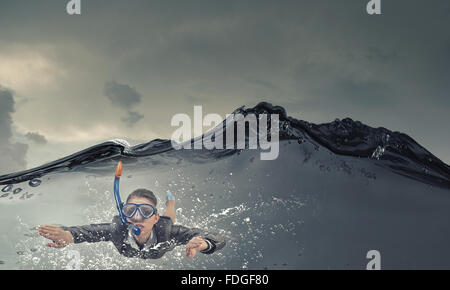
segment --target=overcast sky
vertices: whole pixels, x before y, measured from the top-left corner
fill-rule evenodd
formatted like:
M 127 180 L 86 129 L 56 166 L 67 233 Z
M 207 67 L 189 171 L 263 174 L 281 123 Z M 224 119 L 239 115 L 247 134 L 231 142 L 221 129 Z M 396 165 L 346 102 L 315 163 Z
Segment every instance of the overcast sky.
M 217 113 L 224 116 L 242 105 L 253 106 L 262 100 L 285 107 L 289 116 L 317 123 L 329 122 L 337 118 L 350 117 L 374 127 L 381 126 L 408 134 L 442 160 L 450 164 L 449 108 L 450 104 L 450 0 L 430 1 L 382 0 L 382 15 L 370 16 L 365 12 L 366 0 L 329 1 L 313 0 L 274 1 L 256 0 L 179 0 L 143 1 L 82 0 L 82 16 L 69 16 L 65 9 L 67 1 L 57 0 L 49 1 L 1 0 L 0 7 L 0 148 L 3 156 L 0 174 L 36 166 L 112 138 L 126 139 L 135 144 L 158 138 L 170 138 L 174 129 L 170 125 L 171 117 L 177 113 L 193 114 L 193 105 L 203 105 L 203 113 Z

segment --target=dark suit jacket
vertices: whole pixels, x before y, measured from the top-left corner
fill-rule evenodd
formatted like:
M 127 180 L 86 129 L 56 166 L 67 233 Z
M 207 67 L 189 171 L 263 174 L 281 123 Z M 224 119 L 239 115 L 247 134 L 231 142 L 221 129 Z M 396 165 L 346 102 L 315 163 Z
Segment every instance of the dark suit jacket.
M 157 244 L 153 248 L 139 250 L 134 248 L 127 242 L 128 236 L 128 227 L 121 222 L 119 216 L 114 216 L 112 223 L 94 224 L 81 226 L 65 227 L 61 227 L 65 230 L 70 231 L 74 239 L 74 243 L 89 242 L 89 243 L 105 241 L 111 241 L 122 255 L 129 257 L 137 257 L 145 259 L 156 259 L 160 258 L 167 252 L 173 250 L 175 246 L 187 244 L 194 236 L 200 236 L 211 243 L 211 247 L 201 252 L 205 254 L 210 254 L 223 248 L 226 243 L 224 238 L 218 234 L 208 233 L 199 229 L 195 228 L 190 229 L 180 225 L 174 225 L 169 217 L 161 216 L 159 220 L 154 226 L 154 228 L 157 240 Z

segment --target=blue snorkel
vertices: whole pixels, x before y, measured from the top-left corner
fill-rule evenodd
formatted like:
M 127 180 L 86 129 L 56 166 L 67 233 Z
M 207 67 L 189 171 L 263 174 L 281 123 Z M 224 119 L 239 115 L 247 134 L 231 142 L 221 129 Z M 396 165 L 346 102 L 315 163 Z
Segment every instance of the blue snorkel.
M 119 211 L 119 216 L 123 224 L 128 226 L 129 229 L 131 229 L 133 234 L 137 236 L 139 236 L 141 232 L 140 228 L 136 226 L 134 226 L 127 222 L 126 218 L 122 211 L 122 209 L 123 203 L 121 202 L 119 188 L 120 178 L 122 174 L 122 163 L 120 160 L 119 162 L 116 169 L 114 184 L 114 195 L 118 211 Z

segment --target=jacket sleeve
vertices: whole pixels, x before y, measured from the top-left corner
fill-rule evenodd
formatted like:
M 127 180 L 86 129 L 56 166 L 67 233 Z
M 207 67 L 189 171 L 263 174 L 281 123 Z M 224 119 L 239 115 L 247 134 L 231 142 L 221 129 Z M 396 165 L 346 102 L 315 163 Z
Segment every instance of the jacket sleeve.
M 208 242 L 209 246 L 206 250 L 200 252 L 206 254 L 211 254 L 218 250 L 222 249 L 226 243 L 224 238 L 220 235 L 203 231 L 197 228 L 189 228 L 179 225 L 172 225 L 171 235 L 170 238 L 175 240 L 179 244 L 186 244 L 193 238 L 197 236 L 201 237 Z
M 60 227 L 64 230 L 69 231 L 72 235 L 75 243 L 79 243 L 86 242 L 91 243 L 105 241 L 112 241 L 112 233 L 115 226 L 111 223 L 104 223 L 102 224 L 93 224 L 80 226 L 64 227 Z

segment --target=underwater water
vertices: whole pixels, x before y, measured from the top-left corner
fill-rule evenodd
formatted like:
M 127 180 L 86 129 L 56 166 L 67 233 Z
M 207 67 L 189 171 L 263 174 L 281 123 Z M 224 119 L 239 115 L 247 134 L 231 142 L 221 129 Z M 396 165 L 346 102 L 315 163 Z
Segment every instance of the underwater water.
M 336 121 L 327 125 L 305 126 L 299 121 L 283 115 L 280 121 L 280 145 L 278 158 L 274 160 L 260 160 L 261 150 L 171 150 L 168 140 L 156 140 L 134 147 L 127 146 L 125 141 L 116 140 L 102 144 L 32 170 L 1 176 L 0 209 L 0 269 L 66 269 L 75 250 L 80 254 L 80 269 L 365 269 L 368 262 L 366 255 L 369 250 L 379 250 L 382 269 L 450 268 L 450 227 L 450 188 L 448 166 L 414 142 L 392 132 L 371 131 L 359 124 Z M 210 255 L 199 254 L 193 259 L 185 258 L 183 245 L 155 261 L 122 257 L 111 242 L 72 244 L 62 249 L 46 248 L 47 240 L 39 236 L 35 227 L 42 224 L 62 225 L 66 226 L 110 222 L 117 213 L 113 195 L 114 168 L 119 160 L 123 162 L 123 174 L 121 180 L 121 195 L 123 200 L 133 189 L 144 188 L 152 190 L 158 198 L 158 212 L 164 212 L 164 195 L 168 189 L 175 195 L 177 224 L 217 232 L 225 236 L 227 243 L 223 249 Z M 246 112 L 280 110 L 264 103 L 263 109 L 256 107 Z

